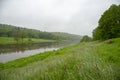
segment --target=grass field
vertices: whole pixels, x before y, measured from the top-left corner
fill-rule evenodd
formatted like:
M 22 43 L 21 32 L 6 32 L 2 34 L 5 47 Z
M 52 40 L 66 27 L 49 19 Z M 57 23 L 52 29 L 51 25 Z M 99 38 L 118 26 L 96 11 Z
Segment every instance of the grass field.
M 62 49 L 60 49 L 56 51 L 52 51 L 46 52 L 42 54 L 39 54 L 32 56 L 24 58 L 18 59 L 14 61 L 8 62 L 4 64 L 2 62 L 0 65 L 1 70 L 0 71 L 0 80 L 120 80 L 120 38 L 116 38 L 118 39 L 113 39 L 102 42 L 96 41 L 97 42 L 81 43 L 75 45 L 66 47 Z
M 16 44 L 29 43 L 34 43 L 47 42 L 55 42 L 55 40 L 52 40 L 42 39 L 28 38 L 24 38 L 22 42 L 22 39 L 19 39 L 18 42 L 13 38 L 11 37 L 0 37 L 0 44 Z

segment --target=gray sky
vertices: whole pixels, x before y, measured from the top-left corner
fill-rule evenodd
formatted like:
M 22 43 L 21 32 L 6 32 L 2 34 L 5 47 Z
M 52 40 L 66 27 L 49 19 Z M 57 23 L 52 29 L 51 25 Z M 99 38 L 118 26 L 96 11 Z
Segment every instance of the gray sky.
M 9 24 L 26 27 L 29 28 L 38 29 L 43 31 L 56 32 L 65 32 L 82 35 L 87 35 L 91 36 L 92 34 L 92 30 L 97 27 L 99 18 L 106 9 L 108 9 L 111 4 L 120 4 L 120 0 L 0 0 L 0 23 L 4 23 Z

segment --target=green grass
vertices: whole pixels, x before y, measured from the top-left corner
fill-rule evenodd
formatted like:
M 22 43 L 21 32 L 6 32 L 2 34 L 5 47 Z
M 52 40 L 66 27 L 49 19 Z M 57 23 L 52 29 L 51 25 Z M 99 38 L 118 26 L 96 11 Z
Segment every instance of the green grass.
M 120 72 L 120 38 L 116 39 L 108 40 L 107 41 L 101 42 L 97 42 L 81 43 L 71 46 L 60 49 L 56 51 L 51 51 L 24 58 L 18 59 L 17 60 L 5 63 L 1 63 L 0 80 L 120 80 L 120 76 L 119 78 Z
M 27 38 L 23 38 L 23 42 L 21 38 L 20 40 L 19 38 L 18 43 L 14 38 L 10 37 L 0 37 L 0 44 L 4 45 L 7 44 L 18 44 L 27 43 L 25 44 L 30 43 L 34 43 L 47 42 L 55 42 L 55 40 L 53 40 L 41 39 L 29 38 L 31 39 Z

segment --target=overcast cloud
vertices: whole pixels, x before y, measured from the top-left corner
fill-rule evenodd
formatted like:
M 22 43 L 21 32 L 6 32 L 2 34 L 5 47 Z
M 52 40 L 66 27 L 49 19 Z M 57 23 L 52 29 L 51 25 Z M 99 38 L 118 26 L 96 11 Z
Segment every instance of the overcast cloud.
M 92 35 L 92 31 L 96 26 L 97 28 L 98 23 L 97 23 L 100 17 L 105 10 L 109 8 L 111 4 L 120 4 L 120 0 L 0 0 L 0 23 L 4 23 L 9 24 L 26 27 L 29 28 L 38 29 L 44 31 L 61 32 L 65 32 L 82 35 Z

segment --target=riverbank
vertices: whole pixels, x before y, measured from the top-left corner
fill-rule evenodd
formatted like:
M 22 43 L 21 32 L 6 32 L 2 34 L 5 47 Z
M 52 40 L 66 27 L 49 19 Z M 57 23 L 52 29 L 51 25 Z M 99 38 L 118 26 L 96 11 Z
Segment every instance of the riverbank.
M 4 45 L 15 44 L 24 44 L 37 43 L 50 42 L 56 42 L 56 40 L 53 40 L 43 39 L 29 38 L 25 38 L 16 40 L 12 37 L 0 37 L 0 45 Z
M 1 63 L 0 66 L 0 70 L 1 68 L 0 74 L 1 80 L 119 80 L 120 78 L 120 52 L 120 38 L 116 39 L 114 39 L 105 41 L 103 42 L 99 42 L 81 43 L 71 46 L 70 46 L 57 50 L 46 52 L 28 57 L 19 59 L 5 63 L 6 64 Z

